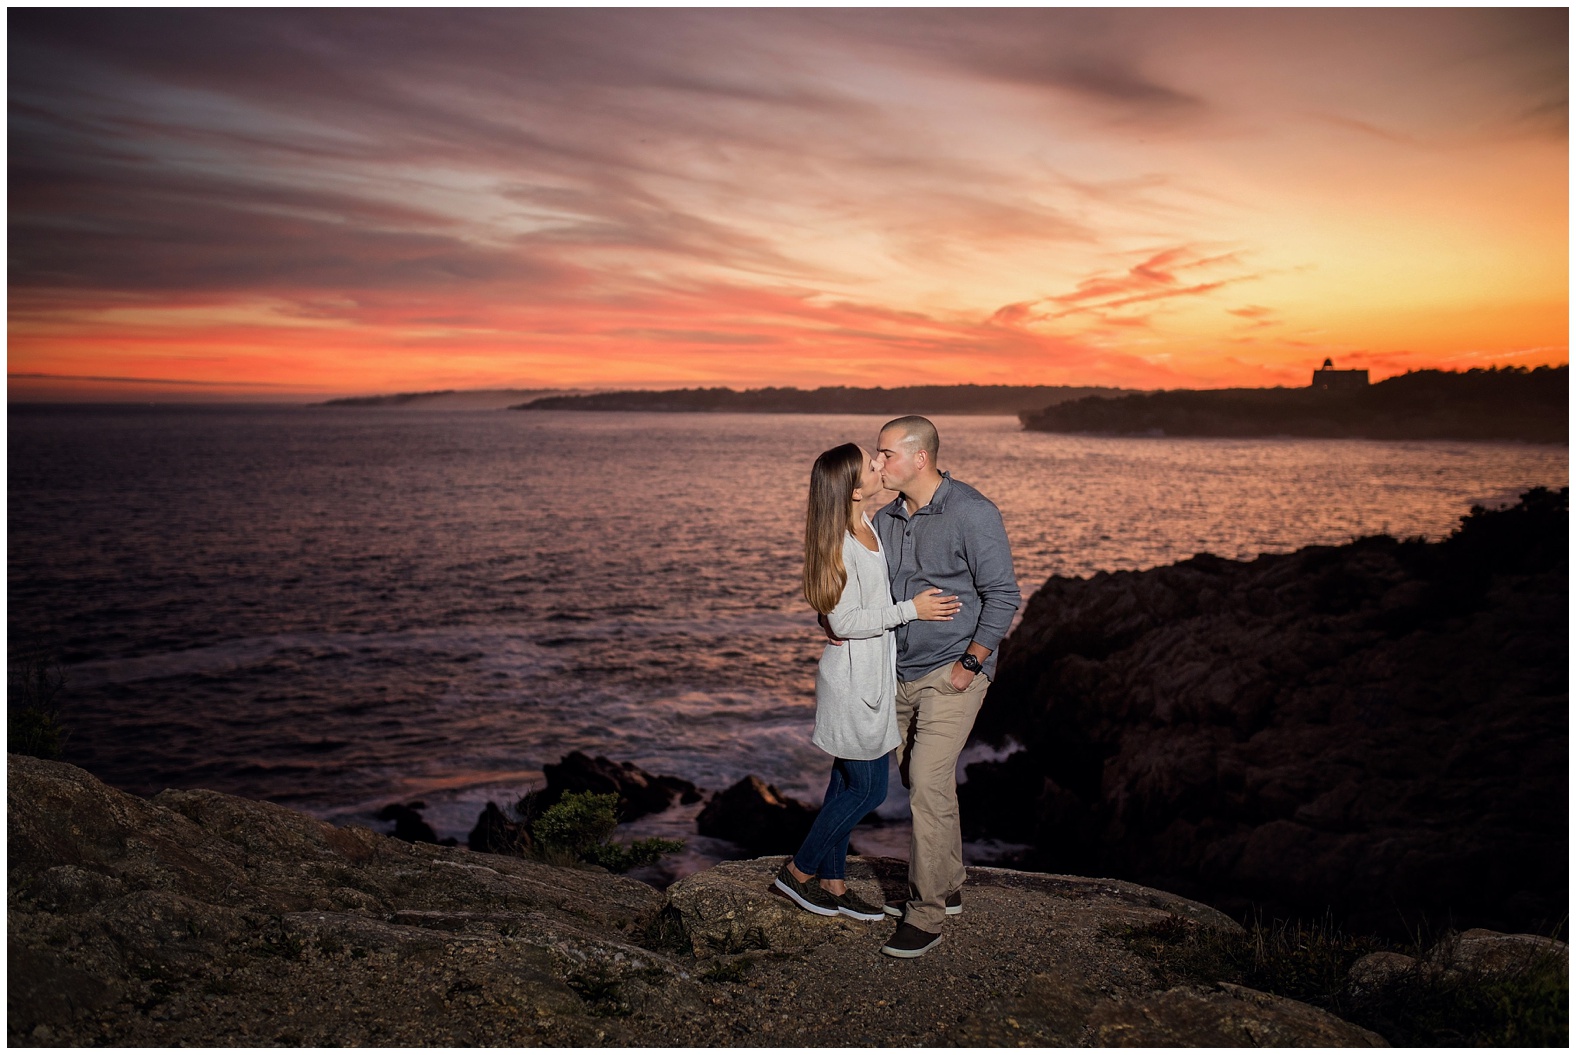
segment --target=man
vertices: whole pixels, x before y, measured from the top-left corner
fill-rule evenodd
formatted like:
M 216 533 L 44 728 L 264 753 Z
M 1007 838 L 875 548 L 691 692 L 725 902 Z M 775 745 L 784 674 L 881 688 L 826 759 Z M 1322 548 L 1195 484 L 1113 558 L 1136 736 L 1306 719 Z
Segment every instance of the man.
M 965 877 L 956 784 L 956 765 L 995 672 L 995 653 L 1021 601 L 1004 526 L 998 508 L 975 489 L 938 470 L 939 437 L 933 424 L 922 416 L 904 416 L 887 423 L 880 432 L 875 459 L 883 484 L 900 495 L 875 516 L 875 526 L 885 551 L 894 601 L 904 601 L 932 585 L 959 598 L 963 607 L 952 621 L 911 622 L 897 629 L 898 667 L 897 714 L 903 741 L 897 749 L 900 774 L 909 792 L 913 817 L 908 902 L 886 908 L 903 919 L 881 952 L 903 958 L 918 957 L 939 942 L 945 916 L 962 913 L 961 890 Z

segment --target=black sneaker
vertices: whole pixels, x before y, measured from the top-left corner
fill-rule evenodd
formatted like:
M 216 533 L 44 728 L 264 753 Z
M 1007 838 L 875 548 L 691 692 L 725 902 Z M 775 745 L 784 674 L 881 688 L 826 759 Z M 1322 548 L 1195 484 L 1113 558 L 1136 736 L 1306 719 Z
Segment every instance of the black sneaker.
M 954 891 L 945 898 L 945 914 L 951 916 L 961 915 L 963 911 L 961 895 L 961 891 Z M 884 910 L 887 915 L 901 919 L 906 913 L 906 901 L 901 901 L 894 903 L 888 903 L 884 906 Z
M 774 886 L 807 911 L 824 916 L 835 916 L 839 914 L 839 903 L 813 879 L 807 882 L 801 882 L 794 877 L 785 861 L 774 881 Z
M 883 954 L 900 958 L 914 958 L 920 956 L 941 941 L 942 934 L 924 931 L 903 921 L 897 927 L 892 937 L 880 950 Z
M 844 894 L 832 896 L 836 902 L 840 913 L 859 920 L 870 921 L 883 919 L 883 910 L 860 897 L 851 890 L 847 890 Z

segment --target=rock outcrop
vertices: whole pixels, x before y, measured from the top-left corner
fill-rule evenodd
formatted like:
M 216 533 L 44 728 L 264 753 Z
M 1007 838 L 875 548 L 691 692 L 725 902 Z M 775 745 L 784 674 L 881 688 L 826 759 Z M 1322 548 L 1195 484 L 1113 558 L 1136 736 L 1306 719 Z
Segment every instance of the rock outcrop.
M 1567 494 L 1537 490 L 1511 511 L 1474 513 L 1450 539 L 1437 545 L 1375 537 L 1239 563 L 1205 555 L 1152 571 L 1050 579 L 1034 596 L 1003 650 L 997 680 L 975 735 L 1025 748 L 1002 762 L 970 766 L 961 811 L 972 832 L 1036 845 L 1031 865 L 1053 871 L 1116 875 L 1199 898 L 1238 914 L 1250 904 L 1314 918 L 1331 909 L 1354 929 L 1380 931 L 1426 917 L 1505 930 L 1544 930 L 1565 915 L 1568 885 L 1568 621 Z
M 626 822 L 665 810 L 678 801 L 687 804 L 700 801 L 701 794 L 693 783 L 676 777 L 651 774 L 629 762 L 616 763 L 601 755 L 594 758 L 575 750 L 557 762 L 543 766 L 547 786 L 536 796 L 535 809 L 547 809 L 571 791 L 618 795 L 617 809 L 620 819 Z
M 512 854 L 522 856 L 531 849 L 533 842 L 527 825 L 510 818 L 494 802 L 488 801 L 468 835 L 467 846 L 475 852 Z
M 337 828 L 278 806 L 204 791 L 167 791 L 148 801 L 113 790 L 72 766 L 12 755 L 8 761 L 8 1039 L 12 1045 L 115 1046 L 250 1045 L 771 1046 L 1180 1044 L 1377 1045 L 1378 1036 L 1310 1006 L 1225 984 L 1158 985 L 1150 963 L 1120 938 L 1123 928 L 1165 922 L 1231 932 L 1237 925 L 1206 905 L 1125 883 L 987 869 L 971 869 L 963 916 L 950 920 L 943 944 L 918 961 L 891 961 L 875 952 L 889 926 L 810 916 L 765 893 L 778 859 L 731 862 L 687 878 L 668 895 L 623 877 L 395 839 L 358 827 Z M 902 886 L 903 864 L 885 859 L 854 859 L 849 882 L 873 900 Z
M 754 853 L 794 853 L 810 830 L 818 810 L 784 794 L 753 774 L 711 797 L 697 818 L 697 829 L 700 835 L 728 840 Z
M 11 1042 L 83 1045 L 595 1043 L 609 1031 L 576 986 L 615 986 L 634 1013 L 662 988 L 657 978 L 683 970 L 631 941 L 666 905 L 662 893 L 632 880 L 395 839 L 358 827 L 337 828 L 285 808 L 205 791 L 167 791 L 148 801 L 113 790 L 74 767 L 12 755 L 8 761 L 9 1027 Z
M 424 819 L 420 811 L 425 809 L 425 803 L 419 801 L 406 804 L 394 803 L 385 806 L 377 815 L 378 820 L 386 822 L 392 821 L 395 826 L 391 834 L 396 838 L 409 842 L 423 842 L 444 845 L 456 845 L 456 839 L 440 840 L 434 830 Z

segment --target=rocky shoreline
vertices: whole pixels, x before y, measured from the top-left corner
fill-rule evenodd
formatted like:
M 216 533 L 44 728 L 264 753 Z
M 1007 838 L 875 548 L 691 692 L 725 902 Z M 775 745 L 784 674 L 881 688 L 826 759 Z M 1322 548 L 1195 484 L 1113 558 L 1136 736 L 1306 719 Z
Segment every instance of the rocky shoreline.
M 887 925 L 809 916 L 768 891 L 777 858 L 729 862 L 687 878 L 665 893 L 616 875 L 397 839 L 357 827 L 339 828 L 276 805 L 204 791 L 165 791 L 150 801 L 119 792 L 70 765 L 8 756 L 8 1042 L 28 1046 L 340 1045 L 813 1046 L 916 1045 L 1254 1045 L 1383 1046 L 1383 1037 L 1310 1005 L 1225 982 L 1161 983 L 1154 958 L 1126 936 L 1147 927 L 1240 937 L 1239 924 L 1207 906 L 1129 882 L 971 868 L 963 916 L 950 922 L 944 943 L 920 961 L 893 961 L 876 953 Z M 1513 963 L 1527 948 L 1564 958 L 1564 946 L 1544 938 L 1471 934 L 1476 961 Z M 880 857 L 853 860 L 849 882 L 873 900 L 902 888 L 905 863 Z M 1396 965 L 1368 957 L 1350 971 L 1354 993 Z
M 1239 563 L 1203 556 L 1164 569 L 1047 582 L 1004 647 L 999 678 L 976 732 L 1024 748 L 1003 761 L 970 766 L 963 817 L 975 833 L 1035 844 L 1028 869 L 971 867 L 963 917 L 950 921 L 942 946 L 917 961 L 891 961 L 876 952 L 890 925 L 808 916 L 769 891 L 778 856 L 725 862 L 661 889 L 598 869 L 555 866 L 533 858 L 525 826 L 490 803 L 465 847 L 438 845 L 413 804 L 389 807 L 398 838 L 215 792 L 171 789 L 141 800 L 66 764 L 8 756 L 8 1040 L 14 1045 L 575 1045 L 579 1046 L 1180 1045 L 1375 1046 L 1419 1037 L 1388 1018 L 1383 1001 L 1452 979 L 1489 980 L 1488 1006 L 1534 1002 L 1545 1038 L 1565 1030 L 1566 948 L 1548 934 L 1567 894 L 1568 492 L 1530 491 L 1513 510 L 1475 513 L 1443 544 L 1375 538 Z M 1298 989 L 1251 989 L 1229 960 L 1258 956 L 1239 922 L 1250 907 L 1376 931 L 1422 921 L 1477 928 L 1409 956 L 1376 943 L 1341 952 L 1320 1000 Z M 789 849 L 813 811 L 752 777 L 707 798 L 701 828 L 763 854 Z M 543 803 L 574 790 L 613 795 L 626 816 L 702 801 L 701 788 L 606 759 L 573 754 L 552 768 Z M 871 901 L 896 897 L 904 887 L 904 862 L 871 856 L 851 862 L 850 883 Z

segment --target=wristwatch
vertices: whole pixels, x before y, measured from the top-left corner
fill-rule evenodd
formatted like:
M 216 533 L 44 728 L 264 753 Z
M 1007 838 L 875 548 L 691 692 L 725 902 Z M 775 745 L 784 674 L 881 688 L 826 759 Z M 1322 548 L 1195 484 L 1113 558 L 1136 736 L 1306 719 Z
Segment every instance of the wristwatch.
M 971 673 L 978 674 L 982 671 L 982 663 L 971 653 L 965 652 L 960 662 L 964 669 L 970 671 Z

